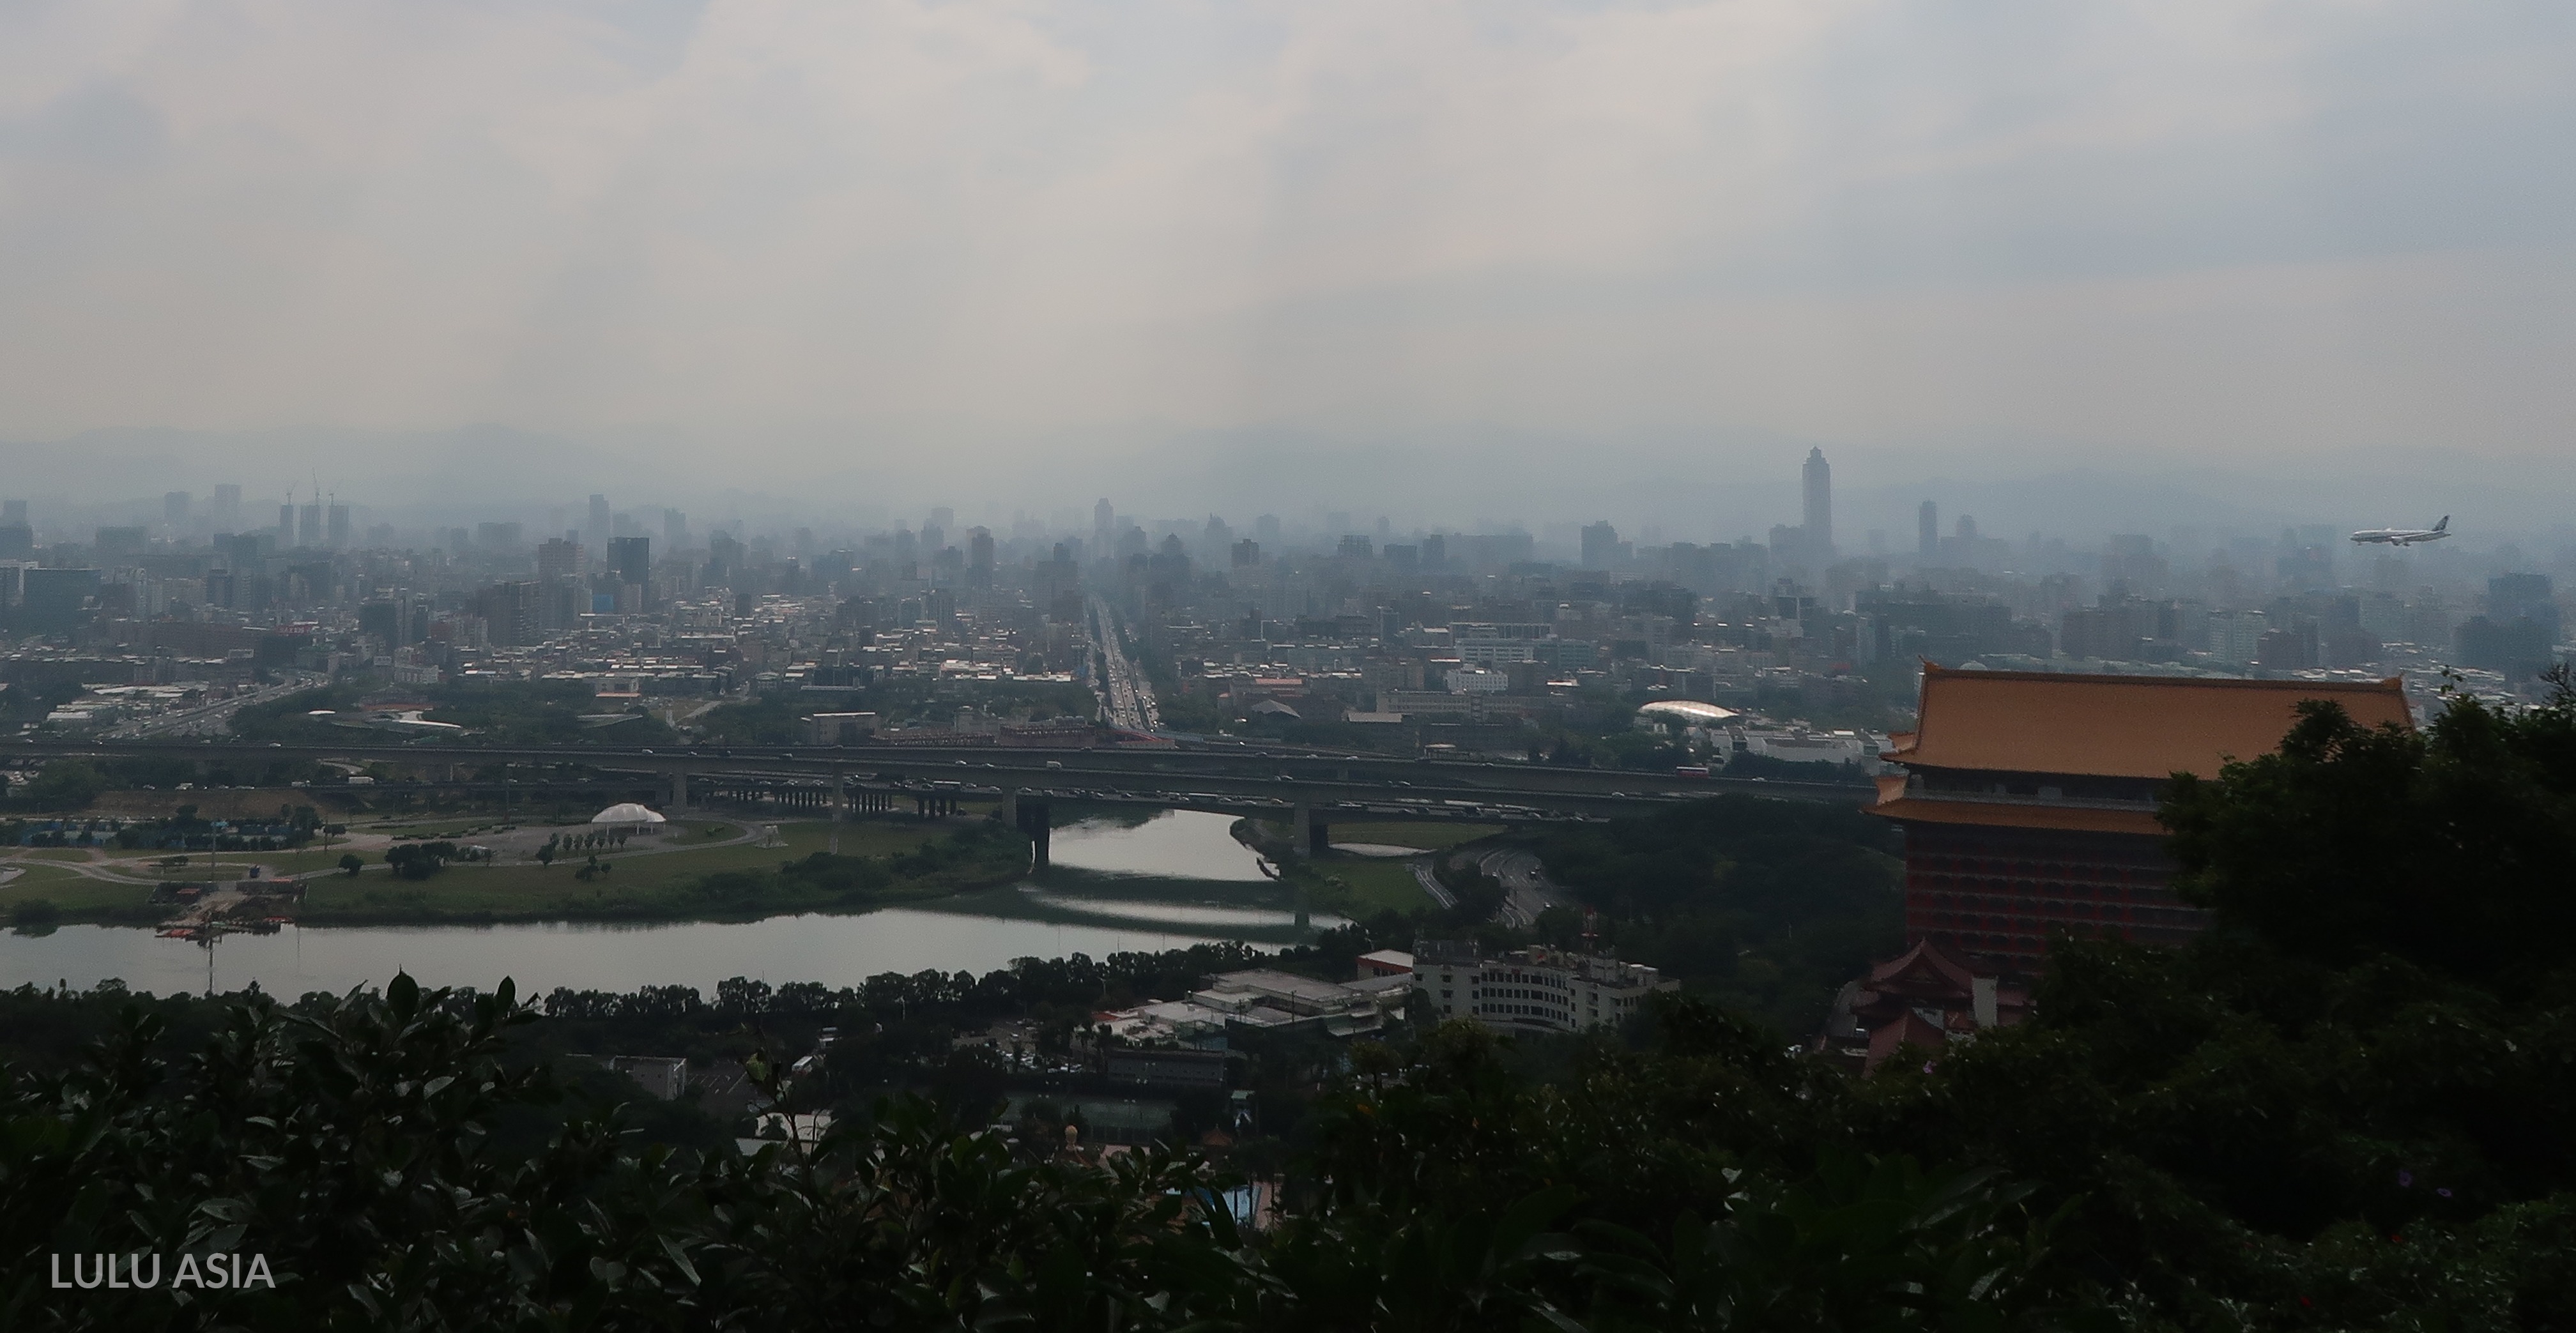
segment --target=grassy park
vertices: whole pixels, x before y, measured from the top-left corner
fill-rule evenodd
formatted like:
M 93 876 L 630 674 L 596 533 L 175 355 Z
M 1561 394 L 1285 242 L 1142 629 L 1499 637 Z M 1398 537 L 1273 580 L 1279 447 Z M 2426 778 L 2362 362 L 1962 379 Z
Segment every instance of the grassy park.
M 288 851 L 177 856 L 77 849 L 22 849 L 0 856 L 0 870 L 17 870 L 0 887 L 0 921 L 35 926 L 76 921 L 146 923 L 162 919 L 170 909 L 150 901 L 154 883 L 238 882 L 255 863 L 278 877 L 308 877 L 298 919 L 315 924 L 378 924 L 561 919 L 731 919 L 812 910 L 854 910 L 888 901 L 913 901 L 1005 883 L 1026 871 L 1026 839 L 979 819 L 860 819 L 837 826 L 820 820 L 777 823 L 774 843 L 752 835 L 765 822 L 704 818 L 676 822 L 662 835 L 597 854 L 559 850 L 551 866 L 536 861 L 533 849 L 551 834 L 587 831 L 587 825 L 509 825 L 487 818 L 453 817 L 350 827 L 349 834 Z M 386 861 L 387 850 L 435 842 L 496 847 L 496 861 L 451 863 L 424 879 L 398 878 Z M 334 873 L 343 856 L 355 854 L 365 865 L 355 877 Z M 107 880 L 75 869 L 75 863 L 122 877 Z

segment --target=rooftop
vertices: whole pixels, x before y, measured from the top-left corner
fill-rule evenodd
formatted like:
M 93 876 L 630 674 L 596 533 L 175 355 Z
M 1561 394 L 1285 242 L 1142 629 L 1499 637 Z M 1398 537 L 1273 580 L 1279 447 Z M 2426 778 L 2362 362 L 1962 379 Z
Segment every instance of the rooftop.
M 2413 725 L 2401 682 L 2282 681 L 1956 670 L 1926 664 L 1920 697 L 1918 732 L 1892 737 L 1891 760 L 1915 767 L 2160 779 L 2181 771 L 2211 777 L 2229 759 L 2249 759 L 2275 750 L 2297 719 L 2298 704 L 2310 700 L 2333 700 L 2364 726 Z

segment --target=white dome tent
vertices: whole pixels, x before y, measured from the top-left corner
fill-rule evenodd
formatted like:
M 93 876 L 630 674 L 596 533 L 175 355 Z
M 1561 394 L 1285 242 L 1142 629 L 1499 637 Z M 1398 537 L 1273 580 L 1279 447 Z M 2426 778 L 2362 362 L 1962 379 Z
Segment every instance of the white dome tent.
M 629 802 L 612 805 L 593 816 L 589 823 L 596 829 L 625 831 L 637 834 L 656 831 L 667 822 L 663 815 L 643 805 Z

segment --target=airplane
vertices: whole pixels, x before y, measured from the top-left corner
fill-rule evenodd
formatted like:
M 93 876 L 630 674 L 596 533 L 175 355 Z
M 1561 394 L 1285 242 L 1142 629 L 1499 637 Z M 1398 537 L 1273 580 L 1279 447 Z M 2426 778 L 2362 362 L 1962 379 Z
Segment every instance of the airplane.
M 2350 541 L 2361 544 L 2385 544 L 2403 548 L 2414 544 L 2439 540 L 2451 535 L 2446 531 L 2450 516 L 2446 515 L 2430 529 L 2419 530 L 2399 529 L 2381 529 L 2357 531 L 2351 534 Z

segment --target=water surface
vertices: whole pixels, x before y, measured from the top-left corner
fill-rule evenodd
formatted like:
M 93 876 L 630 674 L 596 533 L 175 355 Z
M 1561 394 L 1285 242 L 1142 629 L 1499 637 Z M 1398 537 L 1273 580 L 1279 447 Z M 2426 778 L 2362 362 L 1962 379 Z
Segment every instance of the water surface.
M 926 905 L 851 915 L 811 914 L 740 923 L 534 923 L 491 925 L 288 927 L 274 936 L 226 935 L 213 950 L 132 927 L 66 926 L 41 934 L 0 933 L 0 987 L 65 982 L 80 989 L 114 977 L 136 990 L 163 993 L 205 990 L 230 990 L 251 984 L 284 996 L 381 984 L 401 969 L 426 984 L 490 987 L 509 975 L 523 994 L 561 987 L 623 991 L 646 985 L 688 985 L 707 993 L 730 976 L 851 986 L 883 972 L 993 971 L 1020 957 L 1169 949 L 1213 939 L 1234 939 L 1273 947 L 1309 937 L 1290 894 L 1263 875 L 1257 855 L 1230 838 L 1228 816 L 1163 811 L 1141 822 L 1086 821 L 1055 832 L 1051 856 L 1064 869 L 1021 884 Z M 1339 917 L 1318 917 L 1311 927 L 1341 925 Z

